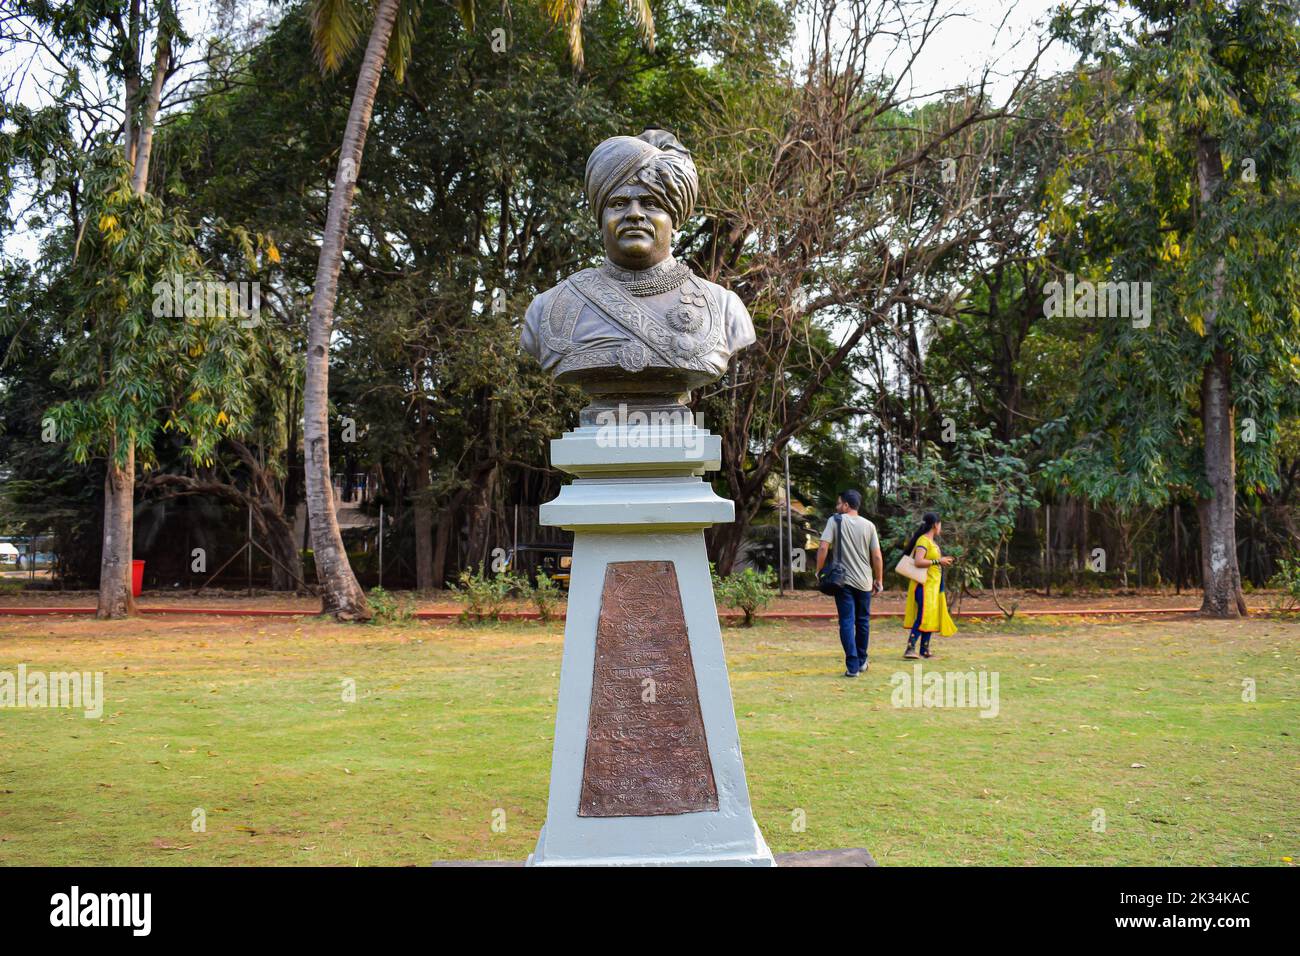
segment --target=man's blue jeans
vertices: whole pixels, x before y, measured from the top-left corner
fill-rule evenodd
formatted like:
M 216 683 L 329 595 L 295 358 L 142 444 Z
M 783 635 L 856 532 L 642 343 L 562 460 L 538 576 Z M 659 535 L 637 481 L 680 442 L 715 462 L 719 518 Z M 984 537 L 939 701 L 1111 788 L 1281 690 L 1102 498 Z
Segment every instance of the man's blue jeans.
M 846 670 L 855 674 L 867 666 L 869 640 L 871 592 L 844 585 L 835 596 L 839 622 L 840 637 L 845 654 Z

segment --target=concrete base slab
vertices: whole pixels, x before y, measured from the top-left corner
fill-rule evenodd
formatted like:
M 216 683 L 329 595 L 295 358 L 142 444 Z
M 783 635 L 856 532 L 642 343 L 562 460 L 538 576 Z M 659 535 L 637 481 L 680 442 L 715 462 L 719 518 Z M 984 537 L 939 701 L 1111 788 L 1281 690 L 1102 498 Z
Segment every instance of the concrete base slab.
M 875 867 L 879 865 L 865 848 L 842 848 L 777 854 L 775 858 L 778 867 Z

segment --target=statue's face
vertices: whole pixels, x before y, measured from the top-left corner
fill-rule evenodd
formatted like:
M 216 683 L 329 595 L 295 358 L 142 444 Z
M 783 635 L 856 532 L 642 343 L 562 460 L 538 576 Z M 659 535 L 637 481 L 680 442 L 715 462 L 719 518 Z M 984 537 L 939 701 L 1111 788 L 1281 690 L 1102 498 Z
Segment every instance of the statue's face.
M 602 211 L 602 239 L 607 256 L 614 264 L 624 268 L 641 269 L 648 268 L 662 261 L 669 255 L 673 227 L 671 215 L 641 183 L 633 183 L 619 188 L 611 194 Z

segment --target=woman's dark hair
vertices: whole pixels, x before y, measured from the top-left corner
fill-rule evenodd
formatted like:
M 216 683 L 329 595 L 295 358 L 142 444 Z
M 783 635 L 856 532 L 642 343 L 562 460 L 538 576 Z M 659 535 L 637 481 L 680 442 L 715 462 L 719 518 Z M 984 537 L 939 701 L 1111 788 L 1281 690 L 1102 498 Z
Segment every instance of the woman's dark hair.
M 938 514 L 933 512 L 927 512 L 922 517 L 922 522 L 914 534 L 910 538 L 904 553 L 910 556 L 914 551 L 918 540 L 922 536 L 928 533 L 940 519 Z

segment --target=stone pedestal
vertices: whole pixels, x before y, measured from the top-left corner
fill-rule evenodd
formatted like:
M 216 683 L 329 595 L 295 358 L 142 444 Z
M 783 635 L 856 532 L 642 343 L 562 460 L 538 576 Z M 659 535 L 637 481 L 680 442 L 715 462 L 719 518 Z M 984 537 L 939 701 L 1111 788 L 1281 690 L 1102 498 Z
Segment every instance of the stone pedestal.
M 693 425 L 678 422 L 582 426 L 551 443 L 552 464 L 577 478 L 541 509 L 541 524 L 574 530 L 575 536 L 547 817 L 529 866 L 622 865 L 775 865 L 752 815 L 702 529 L 734 518 L 733 503 L 718 497 L 700 476 L 720 466 L 720 439 Z

